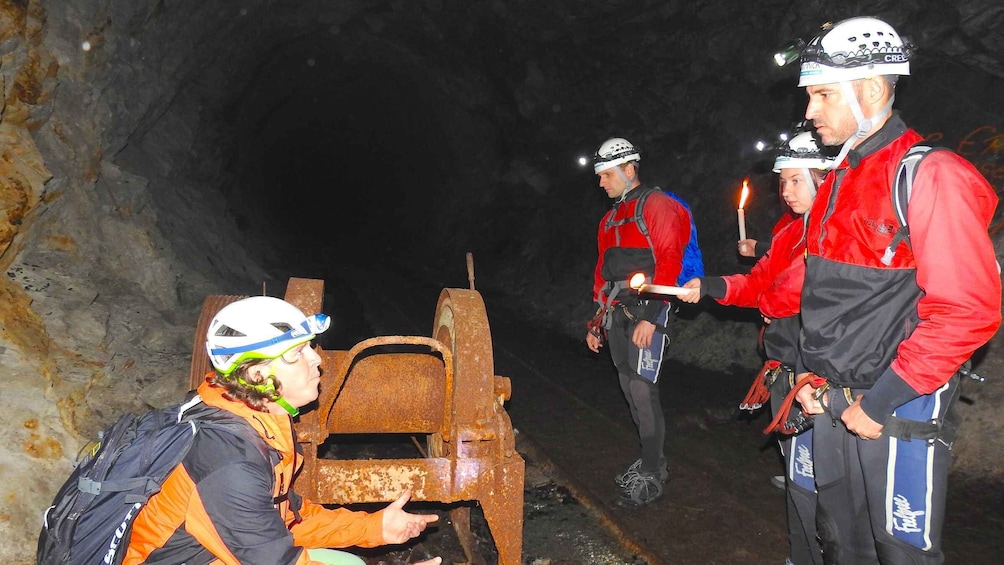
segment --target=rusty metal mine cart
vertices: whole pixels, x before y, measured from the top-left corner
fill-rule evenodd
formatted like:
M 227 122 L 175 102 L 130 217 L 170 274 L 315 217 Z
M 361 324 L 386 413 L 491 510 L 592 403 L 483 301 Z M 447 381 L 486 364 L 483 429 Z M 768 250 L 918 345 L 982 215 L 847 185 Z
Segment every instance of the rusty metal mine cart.
M 475 565 L 486 562 L 475 551 L 470 526 L 470 505 L 453 503 L 480 503 L 498 553 L 499 565 L 520 565 L 522 545 L 524 461 L 515 448 L 512 424 L 503 404 L 511 395 L 510 379 L 494 375 L 493 349 L 486 311 L 481 294 L 474 290 L 447 288 L 440 293 L 431 336 L 382 336 L 364 340 L 347 351 L 325 351 L 319 348 L 323 372 L 317 407 L 300 415 L 294 425 L 306 460 L 296 485 L 300 494 L 320 504 L 391 502 L 409 487 L 415 500 L 450 504 L 450 516 L 469 562 Z M 318 457 L 318 448 L 333 434 L 401 434 L 426 437 L 426 449 L 417 449 L 420 459 L 367 459 L 337 460 Z M 191 385 L 196 388 L 211 369 L 202 341 L 210 321 L 222 307 L 244 296 L 214 295 L 205 299 L 198 324 L 192 358 Z M 323 280 L 290 278 L 284 298 L 308 314 L 322 312 Z

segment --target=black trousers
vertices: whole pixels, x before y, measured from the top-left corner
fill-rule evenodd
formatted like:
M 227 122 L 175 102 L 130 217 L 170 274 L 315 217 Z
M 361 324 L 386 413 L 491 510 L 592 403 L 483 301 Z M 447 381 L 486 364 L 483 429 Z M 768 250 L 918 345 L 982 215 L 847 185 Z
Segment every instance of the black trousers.
M 848 432 L 839 419 L 851 400 L 868 391 L 834 388 L 827 393 L 828 412 L 815 417 L 813 450 L 818 497 L 817 522 L 825 563 L 831 565 L 941 565 L 944 561 L 942 541 L 948 473 L 951 456 L 950 445 L 940 439 L 903 439 L 884 434 L 876 440 L 863 440 Z M 933 393 L 919 397 L 896 409 L 895 416 L 919 422 L 943 421 L 957 399 L 958 376 Z
M 670 338 L 657 330 L 653 337 L 651 346 L 642 350 L 635 347 L 631 339 L 643 306 L 629 307 L 630 317 L 618 306 L 611 312 L 612 320 L 607 333 L 608 347 L 618 374 L 620 387 L 628 404 L 634 424 L 638 430 L 642 462 L 639 472 L 657 474 L 667 466 L 664 450 L 665 436 L 665 418 L 661 404 L 658 382 L 665 350 Z M 664 327 L 669 311 L 663 311 L 659 320 Z
M 816 518 L 817 499 L 815 481 L 815 463 L 813 455 L 813 428 L 809 429 L 796 436 L 777 434 L 785 465 L 786 507 L 790 560 L 795 565 L 823 565 L 822 551 L 817 537 Z M 793 375 L 790 370 L 782 369 L 770 389 L 771 416 L 776 414 L 785 397 L 792 388 Z M 801 410 L 797 403 L 792 406 L 792 411 Z

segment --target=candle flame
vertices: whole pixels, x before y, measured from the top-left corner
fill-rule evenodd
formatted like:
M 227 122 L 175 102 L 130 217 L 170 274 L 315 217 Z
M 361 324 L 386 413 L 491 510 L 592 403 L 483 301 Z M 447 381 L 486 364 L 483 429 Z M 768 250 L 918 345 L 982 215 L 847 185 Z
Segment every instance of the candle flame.
M 739 209 L 743 209 L 747 199 L 749 195 L 749 191 L 748 178 L 743 181 L 741 196 L 739 204 Z
M 645 282 L 645 273 L 640 272 L 633 275 L 629 281 L 629 286 L 634 289 L 639 289 Z

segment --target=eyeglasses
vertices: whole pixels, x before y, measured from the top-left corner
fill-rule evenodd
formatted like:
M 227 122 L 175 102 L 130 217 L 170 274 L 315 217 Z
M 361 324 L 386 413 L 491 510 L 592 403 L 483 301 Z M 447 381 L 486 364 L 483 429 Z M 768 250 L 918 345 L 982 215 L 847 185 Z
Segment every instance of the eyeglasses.
M 313 345 L 310 341 L 301 345 L 295 347 L 283 353 L 279 358 L 283 362 L 289 365 L 293 365 L 300 361 L 304 356 L 304 349 L 309 348 L 313 349 Z

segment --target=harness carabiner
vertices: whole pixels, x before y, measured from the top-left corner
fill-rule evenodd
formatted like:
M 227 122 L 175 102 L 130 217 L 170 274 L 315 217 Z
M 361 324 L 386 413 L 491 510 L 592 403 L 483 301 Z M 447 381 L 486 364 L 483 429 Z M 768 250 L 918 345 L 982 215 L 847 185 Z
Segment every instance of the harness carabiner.
M 814 397 L 818 394 L 821 399 L 821 394 L 818 389 L 829 386 L 824 378 L 809 372 L 810 376 L 797 383 L 786 396 L 778 410 L 776 415 L 764 430 L 765 435 L 775 432 L 791 435 L 807 428 L 807 425 L 801 425 L 791 426 L 787 425 L 791 409 L 798 391 L 805 386 L 811 386 L 818 390 L 813 393 Z M 805 414 L 804 408 L 801 413 Z
M 760 408 L 766 403 L 770 396 L 770 388 L 776 380 L 781 372 L 783 367 L 781 363 L 775 360 L 768 359 L 755 377 L 752 384 L 745 397 L 739 406 L 740 410 L 744 410 L 752 412 Z

